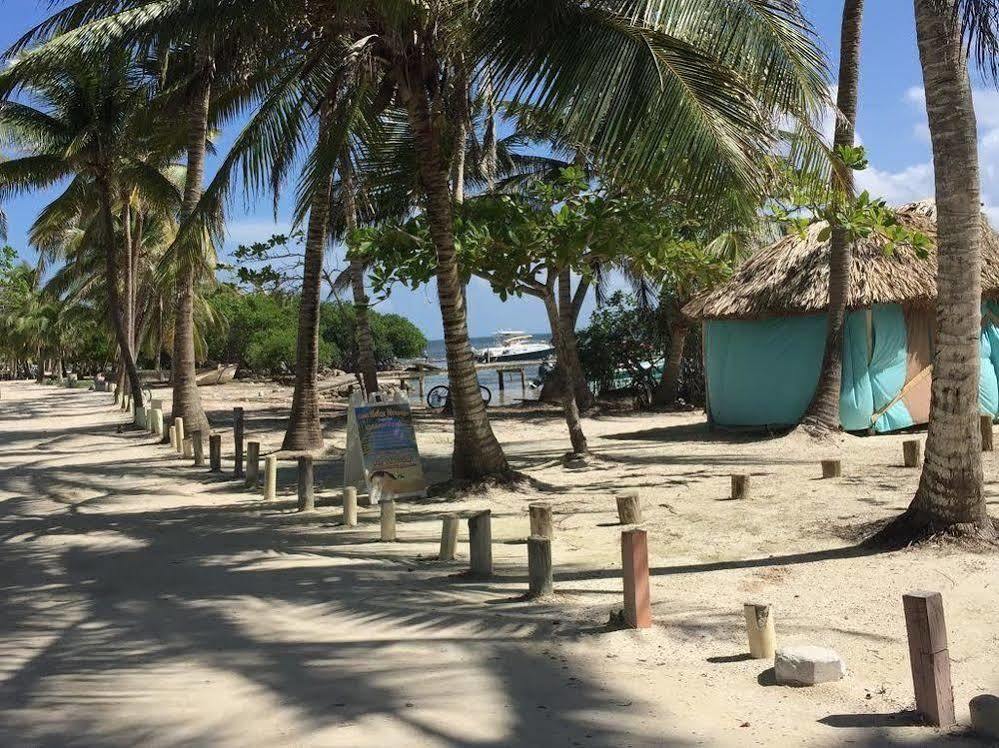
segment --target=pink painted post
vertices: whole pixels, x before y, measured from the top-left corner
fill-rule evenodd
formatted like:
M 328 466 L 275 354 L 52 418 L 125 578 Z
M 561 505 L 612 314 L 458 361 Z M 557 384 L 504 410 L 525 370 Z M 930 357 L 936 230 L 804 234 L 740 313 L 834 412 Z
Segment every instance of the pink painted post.
M 626 625 L 632 628 L 650 628 L 652 624 L 647 537 L 647 532 L 639 528 L 622 532 L 622 562 L 624 585 L 624 618 Z

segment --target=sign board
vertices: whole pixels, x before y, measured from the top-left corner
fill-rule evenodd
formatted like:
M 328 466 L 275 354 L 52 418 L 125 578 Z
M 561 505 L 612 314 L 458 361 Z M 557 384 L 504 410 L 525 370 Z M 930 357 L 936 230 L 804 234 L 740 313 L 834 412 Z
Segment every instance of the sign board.
M 345 458 L 345 486 L 366 487 L 374 504 L 382 498 L 399 498 L 424 496 L 427 488 L 417 444 L 409 401 L 403 396 L 387 399 L 374 394 L 367 403 L 358 395 L 353 395 L 350 402 L 347 429 L 347 446 Z

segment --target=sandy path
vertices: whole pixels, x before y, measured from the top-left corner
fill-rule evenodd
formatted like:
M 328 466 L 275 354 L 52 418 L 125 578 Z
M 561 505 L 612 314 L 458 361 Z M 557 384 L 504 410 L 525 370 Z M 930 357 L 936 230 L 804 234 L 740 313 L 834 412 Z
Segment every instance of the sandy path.
M 377 518 L 369 509 L 356 529 L 337 527 L 339 510 L 328 506 L 307 517 L 293 513 L 293 468 L 282 469 L 280 500 L 266 505 L 233 481 L 218 480 L 182 461 L 144 435 L 116 430 L 125 417 L 105 395 L 4 382 L 0 411 L 0 744 L 9 745 L 574 745 L 585 746 L 706 745 L 977 744 L 961 735 L 908 726 L 894 714 L 912 703 L 899 599 L 902 591 L 929 586 L 945 592 L 960 715 L 966 722 L 969 696 L 999 687 L 999 567 L 995 558 L 926 551 L 863 557 L 841 537 L 842 531 L 897 509 L 912 477 L 888 466 L 834 486 L 812 480 L 815 462 L 792 443 L 707 442 L 690 416 L 607 418 L 588 422 L 599 459 L 578 474 L 550 464 L 564 446 L 557 419 L 499 420 L 497 428 L 518 465 L 548 487 L 536 493 L 494 491 L 446 509 L 493 508 L 499 580 L 485 584 L 454 577 L 463 564 L 433 564 L 442 504 L 401 507 L 400 544 L 376 544 Z M 767 687 L 766 663 L 742 660 L 741 601 L 759 595 L 776 603 L 781 637 L 835 646 L 847 659 L 849 678 L 814 690 Z M 656 628 L 644 634 L 607 630 L 607 613 L 619 603 L 620 581 L 611 489 L 641 490 L 652 540 Z M 541 494 L 558 508 L 556 600 L 544 605 L 517 600 L 524 587 L 524 506 Z M 750 507 L 719 501 L 735 463 L 754 471 L 756 498 Z M 888 465 L 898 440 L 850 440 L 842 447 L 847 459 Z M 446 463 L 448 439 L 436 421 L 421 422 L 421 445 L 436 472 Z M 278 442 L 279 427 L 262 409 L 250 424 L 268 445 Z M 326 501 L 336 494 L 338 461 L 320 468 Z M 235 392 L 217 389 L 212 421 L 232 405 Z M 342 429 L 334 423 L 328 434 L 342 445 Z

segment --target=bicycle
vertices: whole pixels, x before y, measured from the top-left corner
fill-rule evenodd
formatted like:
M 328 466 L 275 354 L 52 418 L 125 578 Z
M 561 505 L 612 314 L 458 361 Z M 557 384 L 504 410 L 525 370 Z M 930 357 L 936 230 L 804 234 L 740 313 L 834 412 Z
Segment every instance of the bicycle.
M 437 385 L 427 393 L 426 400 L 428 407 L 435 410 L 447 410 L 450 406 L 450 387 L 447 385 Z M 483 400 L 486 405 L 490 403 L 492 395 L 491 390 L 485 386 L 480 384 L 479 387 Z

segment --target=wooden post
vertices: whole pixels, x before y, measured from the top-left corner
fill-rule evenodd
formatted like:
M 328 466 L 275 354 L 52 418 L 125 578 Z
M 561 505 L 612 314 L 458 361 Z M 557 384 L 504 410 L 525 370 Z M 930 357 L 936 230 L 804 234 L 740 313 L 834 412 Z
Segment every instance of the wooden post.
M 418 391 L 421 402 L 424 397 L 425 374 L 421 371 L 419 378 L 419 389 Z
M 821 460 L 822 479 L 836 478 L 842 476 L 842 466 L 840 460 Z
M 233 410 L 234 427 L 233 425 L 234 443 L 234 477 L 237 478 L 244 476 L 244 409 L 236 406 Z
M 503 370 L 497 368 L 498 384 L 498 388 L 501 393 L 505 390 L 504 381 L 504 377 Z
M 491 510 L 483 510 L 469 517 L 468 521 L 470 552 L 470 574 L 479 577 L 491 577 L 493 570 L 491 524 Z
M 277 455 L 268 455 L 265 459 L 264 481 L 263 494 L 265 500 L 271 501 L 276 498 Z
M 193 454 L 194 466 L 199 467 L 204 467 L 205 463 L 204 448 L 204 444 L 201 432 L 199 431 L 193 431 L 191 437 L 193 444 Z
M 994 451 L 993 428 L 993 420 L 991 415 L 980 415 L 980 426 L 981 432 L 982 450 L 990 452 Z
M 735 500 L 742 500 L 750 498 L 750 476 L 747 474 L 733 474 L 731 477 L 731 498 Z
M 909 654 L 915 694 L 916 710 L 934 726 L 947 727 L 955 723 L 955 717 L 949 655 L 943 607 L 941 594 L 937 592 L 915 592 L 903 596 L 903 602 L 909 649 Z
M 193 439 L 191 435 L 186 435 L 183 440 L 182 457 L 186 459 L 192 459 L 194 455 L 193 452 Z
M 358 522 L 357 517 L 358 512 L 357 495 L 356 487 L 350 486 L 343 488 L 343 525 L 352 527 L 356 526 Z
M 256 441 L 249 441 L 247 444 L 247 454 L 245 476 L 245 487 L 257 487 L 259 478 L 259 461 L 260 443 Z
M 177 444 L 177 439 L 176 424 L 171 424 L 169 428 L 169 434 L 171 449 L 176 450 Z
M 552 505 L 547 502 L 534 502 L 529 505 L 530 527 L 530 535 L 553 539 L 553 516 Z
M 545 537 L 531 536 L 528 540 L 528 559 L 529 587 L 528 596 L 533 598 L 553 593 L 553 578 L 551 544 L 551 540 Z
M 165 434 L 164 425 L 164 415 L 162 409 L 155 409 L 152 411 L 151 426 L 151 432 L 162 439 L 168 440 L 170 438 Z
M 211 472 L 221 472 L 221 434 L 211 434 L 209 438 L 209 468 Z
M 442 526 L 442 532 L 439 556 L 439 561 L 452 560 L 455 558 L 459 526 L 460 520 L 458 514 L 448 514 L 443 517 Z
M 642 513 L 638 495 L 635 491 L 616 495 L 617 510 L 620 524 L 625 525 L 642 523 Z
M 184 423 L 182 416 L 174 419 L 174 423 L 177 434 L 177 450 L 179 453 L 183 453 L 184 445 L 183 443 L 185 438 Z
M 641 629 L 650 628 L 652 624 L 647 537 L 646 531 L 639 529 L 623 531 L 621 537 L 624 598 L 624 620 L 628 627 Z
M 527 397 L 526 396 L 527 387 L 526 382 L 526 376 L 524 368 L 520 368 L 520 375 L 522 391 L 523 396 Z
M 315 507 L 314 478 L 314 465 L 312 457 L 308 456 L 303 456 L 298 458 L 298 511 L 313 511 Z
M 379 502 L 380 510 L 380 538 L 382 542 L 391 542 L 396 541 L 396 507 L 394 499 L 384 499 Z
M 744 603 L 744 613 L 749 643 L 750 656 L 755 659 L 773 659 L 776 651 L 776 640 L 773 609 L 770 604 Z
M 918 468 L 921 464 L 921 442 L 918 440 L 907 440 L 902 443 L 903 449 L 904 466 L 908 468 Z

